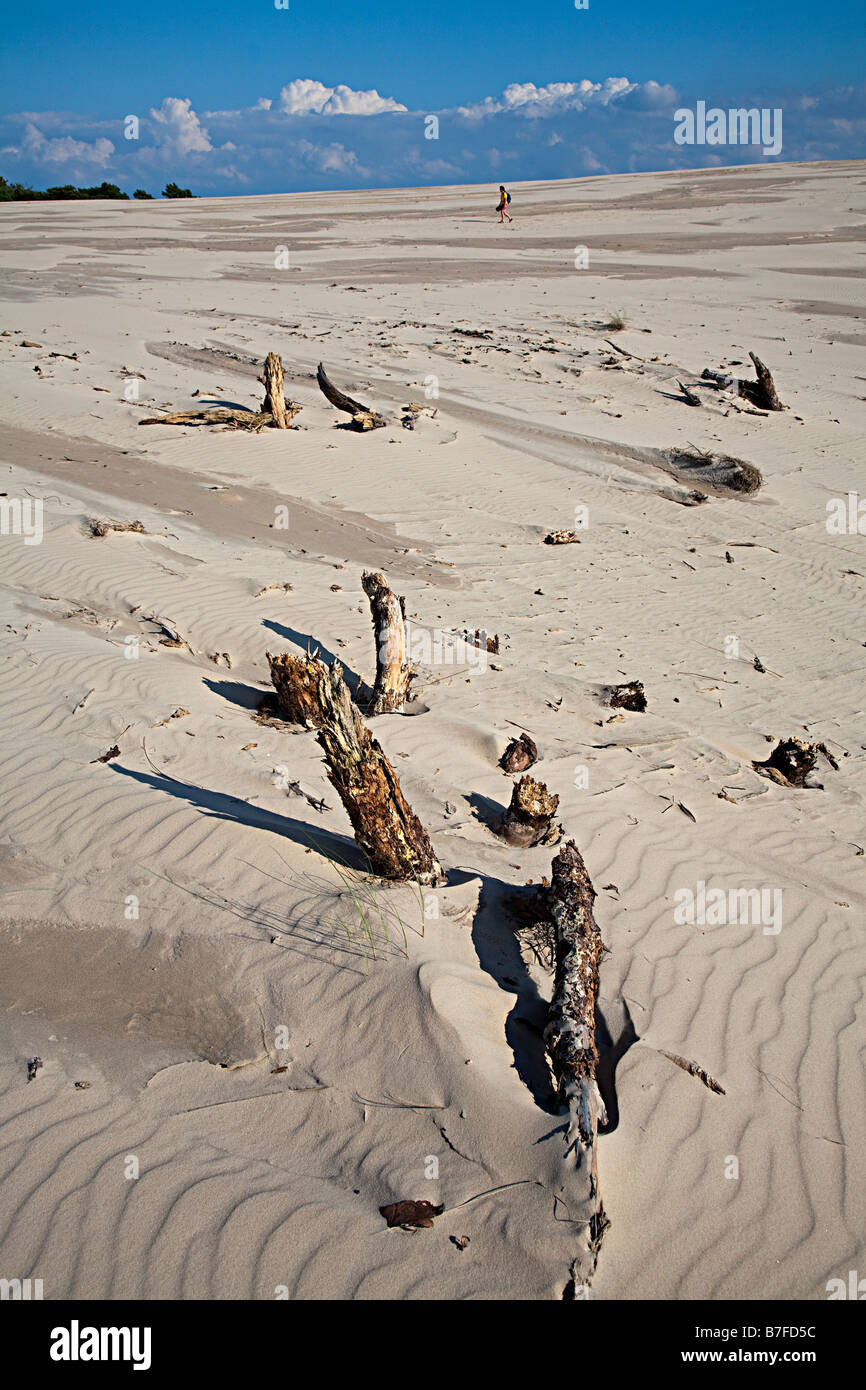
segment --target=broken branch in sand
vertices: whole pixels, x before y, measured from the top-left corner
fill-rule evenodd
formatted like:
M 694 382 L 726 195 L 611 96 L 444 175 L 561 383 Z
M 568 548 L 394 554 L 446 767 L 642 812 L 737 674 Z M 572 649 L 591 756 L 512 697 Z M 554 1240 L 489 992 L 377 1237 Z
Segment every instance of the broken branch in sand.
M 370 408 L 356 401 L 341 391 L 330 381 L 321 362 L 317 366 L 317 382 L 326 399 L 338 409 L 352 416 L 352 424 L 356 429 L 364 431 L 385 426 L 387 422 L 385 418 Z
M 410 683 L 416 673 L 408 661 L 405 613 L 405 598 L 394 594 L 388 586 L 385 576 L 380 572 L 366 571 L 362 577 L 362 585 L 370 603 L 376 644 L 376 676 L 369 713 L 374 715 L 401 711 L 408 696 Z
M 277 582 L 263 586 L 252 596 L 256 599 L 274 591 L 293 592 L 293 585 L 283 582 Z
M 754 366 L 757 380 L 753 382 L 733 377 L 726 373 L 707 368 L 702 373 L 702 379 L 711 381 L 722 389 L 735 387 L 738 395 L 747 400 L 760 410 L 777 412 L 786 409 L 779 398 L 771 372 L 756 354 L 750 351 L 749 356 Z
M 165 636 L 159 640 L 160 645 L 184 649 L 192 651 L 190 645 L 180 634 L 171 620 L 164 620 L 153 615 L 142 614 L 142 620 L 152 622 L 164 632 Z
M 702 403 L 701 399 L 693 389 L 686 386 L 683 382 L 678 380 L 677 383 L 688 405 L 692 407 L 701 407 Z
M 706 1087 L 715 1093 L 722 1095 L 726 1094 L 724 1088 L 702 1068 L 697 1063 L 688 1060 L 676 1054 L 672 1054 L 664 1049 L 657 1049 L 660 1053 L 689 1074 L 700 1079 Z
M 554 986 L 544 1038 L 556 1083 L 560 1104 L 569 1111 L 567 1145 L 574 1146 L 579 1160 L 588 1159 L 594 1212 L 590 1222 L 590 1248 L 597 1251 L 608 1223 L 600 1196 L 597 1166 L 597 1124 L 606 1122 L 606 1113 L 597 1082 L 596 1003 L 599 987 L 599 966 L 605 947 L 593 915 L 595 892 L 576 842 L 569 840 L 552 862 L 552 881 L 546 892 L 546 906 L 555 931 L 555 975 Z
M 395 771 L 375 738 L 370 733 L 353 704 L 338 661 L 329 668 L 320 667 L 317 693 L 322 720 L 317 737 L 327 762 L 329 779 L 340 797 L 352 823 L 356 842 L 368 857 L 373 872 L 385 878 L 400 881 L 413 880 L 424 887 L 445 883 L 445 875 L 434 853 L 426 831 L 405 800 Z
M 238 428 L 244 428 L 258 433 L 266 427 L 289 429 L 291 420 L 303 408 L 299 403 L 286 401 L 284 396 L 282 363 L 278 354 L 269 352 L 265 361 L 262 375 L 258 378 L 266 387 L 264 400 L 260 411 L 238 408 L 217 407 L 200 411 L 183 411 L 140 420 L 139 425 L 204 423 L 209 424 L 221 423 Z
M 550 793 L 544 783 L 536 781 L 525 773 L 513 787 L 511 801 L 496 830 L 509 844 L 519 847 L 529 847 L 540 844 L 555 844 L 561 836 L 561 828 L 554 820 L 559 803 L 559 797 Z

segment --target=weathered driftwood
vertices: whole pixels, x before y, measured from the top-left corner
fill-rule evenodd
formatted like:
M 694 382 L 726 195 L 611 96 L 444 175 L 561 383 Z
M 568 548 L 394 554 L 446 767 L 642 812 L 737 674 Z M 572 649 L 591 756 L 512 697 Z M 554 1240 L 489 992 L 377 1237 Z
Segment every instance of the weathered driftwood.
M 770 411 L 783 411 L 785 407 L 779 398 L 771 372 L 756 354 L 750 351 L 749 355 L 756 371 L 756 381 L 752 382 L 707 368 L 702 373 L 702 379 L 713 381 L 718 386 L 722 388 L 736 386 L 737 394 L 761 410 Z
M 258 432 L 267 427 L 286 429 L 290 427 L 290 422 L 303 407 L 298 403 L 285 401 L 282 363 L 278 354 L 269 351 L 261 374 L 258 379 L 265 385 L 265 398 L 259 411 L 221 407 L 216 407 L 200 411 L 183 411 L 140 420 L 140 425 L 165 424 L 223 424 Z
M 124 522 L 98 518 L 93 518 L 88 522 L 91 535 L 102 539 L 111 532 L 132 532 L 140 534 L 147 534 L 144 526 L 139 520 Z
M 273 423 L 273 418 L 270 413 L 218 407 L 201 411 L 186 411 L 170 413 L 162 416 L 145 418 L 139 421 L 139 425 L 172 424 L 224 424 L 259 432 Z
M 540 844 L 555 844 L 561 836 L 561 828 L 554 820 L 559 803 L 559 797 L 550 793 L 544 783 L 536 781 L 526 773 L 513 787 L 511 801 L 496 830 L 508 843 L 518 847 L 529 847 Z
M 353 704 L 338 661 L 319 673 L 318 698 L 322 719 L 317 738 L 327 761 L 329 779 L 338 793 L 349 816 L 358 845 L 367 856 L 374 873 L 391 880 L 413 880 L 426 887 L 446 882 L 444 872 L 434 853 L 427 832 L 406 801 L 394 769 Z
M 508 774 L 522 773 L 528 770 L 537 760 L 538 755 L 537 746 L 530 736 L 523 731 L 518 739 L 513 739 L 506 749 L 500 760 L 500 767 Z
M 323 718 L 318 693 L 320 679 L 327 671 L 327 666 L 314 654 L 281 653 L 276 655 L 267 653 L 271 677 L 276 693 L 279 713 L 283 719 L 311 728 L 319 728 Z
M 326 399 L 338 409 L 350 415 L 355 428 L 363 431 L 384 426 L 388 423 L 383 416 L 345 394 L 330 381 L 321 362 L 317 366 L 317 382 Z
M 408 660 L 405 615 L 405 600 L 391 591 L 383 573 L 370 571 L 363 574 L 362 585 L 370 603 L 376 646 L 376 676 L 369 713 L 374 715 L 401 711 L 409 694 L 409 687 L 415 673 Z
M 567 1146 L 574 1146 L 578 1161 L 587 1160 L 595 1209 L 590 1224 L 590 1242 L 596 1250 L 607 1222 L 600 1197 L 597 1166 L 597 1124 L 606 1122 L 606 1113 L 597 1082 L 596 1004 L 599 988 L 599 969 L 604 945 L 593 915 L 595 892 L 577 845 L 570 839 L 553 860 L 551 883 L 546 892 L 546 905 L 555 933 L 555 971 L 554 986 L 544 1038 L 557 1087 L 560 1105 L 568 1110 Z

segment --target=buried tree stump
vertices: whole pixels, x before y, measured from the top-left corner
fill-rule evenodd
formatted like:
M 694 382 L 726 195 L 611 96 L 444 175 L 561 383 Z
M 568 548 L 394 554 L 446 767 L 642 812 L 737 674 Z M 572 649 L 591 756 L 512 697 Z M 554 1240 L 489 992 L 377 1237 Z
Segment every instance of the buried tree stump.
M 537 761 L 538 753 L 536 744 L 528 734 L 523 731 L 518 739 L 513 739 L 504 752 L 500 761 L 500 766 L 507 774 L 515 774 L 525 772 Z
M 322 719 L 317 738 L 327 761 L 329 779 L 340 797 L 352 823 L 356 841 L 369 859 L 372 872 L 390 880 L 413 880 L 425 887 L 445 883 L 445 875 L 434 853 L 427 832 L 406 801 L 394 769 L 353 704 L 338 661 L 328 668 L 319 663 L 318 699 Z
M 546 892 L 546 907 L 553 925 L 555 940 L 555 980 L 544 1038 L 562 1107 L 570 1113 L 566 1144 L 574 1146 L 578 1161 L 588 1160 L 594 1212 L 590 1222 L 590 1247 L 597 1251 L 607 1223 L 599 1190 L 597 1166 L 597 1124 L 606 1122 L 606 1112 L 597 1083 L 596 1002 L 599 989 L 599 966 L 605 947 L 593 915 L 595 892 L 577 845 L 570 839 L 552 861 L 552 881 Z
M 561 836 L 561 828 L 554 819 L 559 803 L 559 797 L 550 793 L 544 783 L 536 781 L 526 773 L 513 787 L 511 801 L 496 830 L 508 843 L 517 847 L 530 847 L 541 844 L 555 844 Z
M 620 708 L 634 712 L 646 712 L 647 704 L 643 684 L 639 681 L 633 681 L 612 688 L 609 700 L 609 706 L 613 708 Z
M 372 715 L 402 711 L 409 692 L 409 687 L 415 673 L 408 661 L 404 598 L 393 594 L 382 572 L 364 572 L 362 579 L 362 585 L 370 603 L 376 644 L 376 674 L 371 705 L 368 712 Z
M 277 655 L 267 653 L 272 682 L 275 689 L 280 716 L 285 720 L 300 724 L 308 728 L 318 728 L 323 720 L 318 693 L 320 678 L 328 672 L 325 664 L 314 654 L 281 653 Z

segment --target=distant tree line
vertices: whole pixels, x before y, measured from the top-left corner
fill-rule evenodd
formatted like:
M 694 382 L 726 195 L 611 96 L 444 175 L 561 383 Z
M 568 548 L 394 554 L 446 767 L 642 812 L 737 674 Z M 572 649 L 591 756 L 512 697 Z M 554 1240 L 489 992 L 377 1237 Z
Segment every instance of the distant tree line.
M 0 176 L 0 201 L 69 200 L 92 199 L 114 199 L 129 200 L 129 195 L 121 191 L 117 185 L 104 181 L 100 186 L 86 187 L 78 187 L 71 184 L 51 187 L 43 191 L 35 190 L 20 183 L 8 183 L 4 177 Z M 194 197 L 191 190 L 182 188 L 176 183 L 169 182 L 161 195 L 166 198 L 189 198 Z M 132 198 L 153 200 L 153 196 L 143 189 L 136 189 Z

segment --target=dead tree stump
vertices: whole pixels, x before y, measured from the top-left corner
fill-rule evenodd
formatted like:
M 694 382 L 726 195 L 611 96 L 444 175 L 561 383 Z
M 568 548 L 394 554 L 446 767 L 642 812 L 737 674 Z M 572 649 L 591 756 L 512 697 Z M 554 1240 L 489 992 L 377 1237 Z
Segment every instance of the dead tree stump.
M 318 698 L 322 719 L 317 738 L 327 761 L 329 779 L 340 797 L 352 824 L 356 841 L 369 859 L 372 871 L 386 879 L 415 881 L 425 887 L 445 883 L 445 875 L 434 853 L 426 831 L 403 796 L 396 773 L 353 704 L 338 661 L 329 668 L 323 667 L 319 674 Z
M 361 583 L 370 602 L 376 646 L 376 674 L 372 700 L 369 710 L 371 715 L 401 711 L 409 694 L 409 687 L 415 673 L 408 660 L 405 615 L 405 599 L 391 591 L 382 572 L 364 572 Z
M 308 728 L 319 728 L 322 722 L 322 712 L 319 701 L 319 683 L 323 675 L 328 673 L 326 665 L 313 654 L 282 653 L 277 655 L 267 653 L 272 682 L 275 689 L 280 714 L 285 720 L 300 724 Z
M 559 797 L 550 793 L 544 784 L 525 774 L 513 787 L 511 801 L 497 828 L 499 833 L 509 844 L 523 848 L 543 844 L 555 844 L 561 836 L 561 828 L 554 819 L 559 803 Z
M 271 413 L 273 427 L 281 429 L 289 429 L 289 422 L 292 417 L 287 411 L 284 390 L 282 361 L 278 354 L 272 351 L 267 354 L 262 375 L 258 378 L 265 386 L 265 395 L 262 406 L 262 413 Z M 291 414 L 297 413 L 294 409 Z
M 778 396 L 772 375 L 767 367 L 753 352 L 748 352 L 755 368 L 757 379 L 755 384 L 749 384 L 751 388 L 748 397 L 758 408 L 770 411 L 781 411 L 785 409 Z
M 751 350 L 749 356 L 754 366 L 757 380 L 753 382 L 740 378 L 734 378 L 727 374 L 707 368 L 702 373 L 702 379 L 714 382 L 717 387 L 724 388 L 734 387 L 738 396 L 748 401 L 759 410 L 768 411 L 783 411 L 785 407 L 779 398 L 772 375 L 767 367 Z
M 594 1212 L 590 1225 L 590 1243 L 596 1250 L 607 1223 L 599 1191 L 596 1148 L 598 1123 L 606 1123 L 606 1112 L 597 1083 L 596 1004 L 599 988 L 599 970 L 604 944 L 593 914 L 595 891 L 575 841 L 569 840 L 552 862 L 552 880 L 546 894 L 546 906 L 555 932 L 555 971 L 554 988 L 544 1037 L 557 1087 L 560 1104 L 569 1111 L 568 1147 L 574 1146 L 579 1164 L 584 1158 L 588 1161 Z

